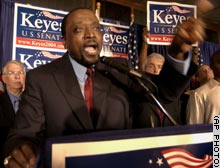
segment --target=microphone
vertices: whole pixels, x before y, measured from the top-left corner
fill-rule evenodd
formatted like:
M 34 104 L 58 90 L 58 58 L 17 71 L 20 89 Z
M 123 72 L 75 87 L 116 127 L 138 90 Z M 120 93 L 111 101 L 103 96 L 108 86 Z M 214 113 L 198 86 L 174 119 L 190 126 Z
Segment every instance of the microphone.
M 151 91 L 148 87 L 149 86 L 146 86 L 150 84 L 152 90 L 153 88 L 155 92 L 153 93 L 158 93 L 158 89 L 156 85 L 145 75 L 144 76 L 144 71 L 143 73 L 136 71 L 132 69 L 131 69 L 125 65 L 116 61 L 114 61 L 114 59 L 107 57 L 103 56 L 101 57 L 100 58 L 100 62 L 101 62 L 108 66 L 112 67 L 118 70 L 118 71 L 136 78 L 136 79 L 140 85 L 144 88 L 150 99 L 168 118 L 174 125 L 178 125 L 177 123 L 172 117 L 163 107 Z M 148 82 L 147 85 L 146 85 L 147 84 L 142 81 Z M 143 81 L 140 80 L 141 78 Z
M 135 69 L 130 69 L 129 67 L 125 65 L 120 62 L 118 62 L 113 59 L 109 57 L 102 56 L 101 58 L 100 56 L 100 62 L 104 63 L 104 64 L 113 68 L 125 74 L 135 78 L 138 79 L 139 79 L 145 82 L 145 86 L 146 85 L 150 88 L 147 90 L 152 91 L 155 93 L 158 93 L 158 89 L 154 82 L 143 72 L 142 73 L 134 70 Z
M 107 65 L 116 69 L 120 72 L 123 72 L 121 73 L 127 74 L 133 77 L 139 78 L 144 80 L 148 80 L 149 81 L 150 79 L 144 75 L 144 74 L 134 70 L 135 69 L 131 69 L 125 65 L 124 65 L 121 63 L 115 61 L 111 58 L 103 56 L 101 58 L 100 56 L 100 61 L 106 65 Z

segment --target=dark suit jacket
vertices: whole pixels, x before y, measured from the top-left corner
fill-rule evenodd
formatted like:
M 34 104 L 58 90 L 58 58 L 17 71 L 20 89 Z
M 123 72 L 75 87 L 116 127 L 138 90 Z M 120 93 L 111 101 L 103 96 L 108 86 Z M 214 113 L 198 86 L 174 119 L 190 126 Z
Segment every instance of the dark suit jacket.
M 131 97 L 129 91 L 134 88 L 137 83 L 121 73 L 115 74 L 104 72 L 106 67 L 97 65 L 97 69 L 94 76 L 95 80 L 94 87 L 94 108 L 97 115 L 97 123 L 95 127 L 93 125 L 88 112 L 75 73 L 66 53 L 62 58 L 56 60 L 49 64 L 44 65 L 28 72 L 26 78 L 26 88 L 21 101 L 19 109 L 16 116 L 14 128 L 10 132 L 9 137 L 5 146 L 6 151 L 5 152 L 6 155 L 17 145 L 25 141 L 26 138 L 38 144 L 45 138 L 80 133 L 84 133 L 92 131 L 105 130 L 127 129 L 132 128 L 133 121 L 132 119 L 134 114 L 132 101 L 136 98 L 139 103 L 139 97 Z M 164 100 L 168 100 L 174 98 L 177 91 L 175 89 L 174 94 L 170 94 L 170 89 L 166 88 L 168 96 L 165 96 L 166 91 L 161 92 L 161 96 Z M 132 95 L 144 94 L 137 89 Z M 165 83 L 160 87 L 163 88 L 170 85 Z M 188 80 L 184 78 L 181 80 L 182 84 Z M 163 76 L 160 77 L 163 81 Z M 169 67 L 167 71 L 169 74 Z
M 10 127 L 12 127 L 15 116 L 15 112 L 9 96 L 7 92 L 8 91 L 6 91 L 1 94 L 0 95 L 0 162 L 0 167 L 3 167 L 2 162 L 2 154 L 3 144 L 5 143 Z
M 26 79 L 26 86 L 18 111 L 16 115 L 15 126 L 10 133 L 6 149 L 10 151 L 12 147 L 19 145 L 20 141 L 25 140 L 18 137 L 23 136 L 28 136 L 25 138 L 30 138 L 38 144 L 43 136 L 47 138 L 51 137 L 102 130 L 126 129 L 131 128 L 132 123 L 128 97 L 124 90 L 114 84 L 115 80 L 109 79 L 98 71 L 95 71 L 94 78 L 94 110 L 98 116 L 97 125 L 94 127 L 89 114 L 74 71 L 70 62 L 67 54 L 61 58 L 56 60 L 49 64 L 37 68 L 27 72 Z
M 192 62 L 191 62 L 189 70 L 187 74 L 188 75 L 183 75 L 177 72 L 168 62 L 166 60 L 162 70 L 161 71 L 159 77 L 158 75 L 154 76 L 150 76 L 155 83 L 158 88 L 159 92 L 156 96 L 157 99 L 163 107 L 178 124 L 179 125 L 180 125 L 184 124 L 185 114 L 182 110 L 183 101 L 180 97 L 184 92 L 188 85 L 192 77 L 197 69 L 197 65 Z M 136 128 L 151 127 L 152 121 L 153 121 L 155 127 L 157 127 L 161 126 L 160 123 L 159 117 L 157 113 L 158 109 L 152 101 L 143 101 L 145 99 L 142 99 L 142 101 L 137 103 L 135 105 L 136 112 L 135 113 L 133 121 L 134 121 L 134 125 Z M 162 126 L 173 126 L 173 124 L 165 114 L 164 117 L 165 115 Z

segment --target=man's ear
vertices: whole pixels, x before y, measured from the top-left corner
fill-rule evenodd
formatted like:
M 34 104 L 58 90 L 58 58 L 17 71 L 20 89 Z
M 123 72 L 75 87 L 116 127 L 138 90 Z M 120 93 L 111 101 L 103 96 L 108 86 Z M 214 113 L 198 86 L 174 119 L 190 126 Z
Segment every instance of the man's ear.
M 65 49 L 67 49 L 67 46 L 66 41 L 64 37 L 62 37 L 62 43 Z
M 199 78 L 197 77 L 195 77 L 195 81 L 200 82 Z
M 5 75 L 1 75 L 1 77 L 4 84 L 5 82 L 6 78 L 5 80 Z

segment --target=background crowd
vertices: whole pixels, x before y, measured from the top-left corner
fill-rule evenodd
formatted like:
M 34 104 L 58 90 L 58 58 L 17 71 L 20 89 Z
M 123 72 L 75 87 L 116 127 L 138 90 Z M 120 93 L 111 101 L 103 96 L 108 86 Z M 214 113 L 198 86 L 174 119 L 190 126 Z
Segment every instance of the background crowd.
M 146 90 L 139 84 L 140 80 L 129 76 L 120 72 L 100 61 L 99 56 L 103 42 L 99 22 L 95 15 L 91 10 L 85 9 L 78 9 L 69 12 L 64 18 L 62 24 L 62 41 L 64 46 L 67 50 L 63 57 L 45 65 L 41 66 L 26 73 L 24 66 L 20 61 L 10 61 L 2 68 L 1 79 L 4 84 L 0 99 L 0 110 L 1 138 L 4 137 L 1 143 L 3 149 L 1 159 L 5 158 L 5 164 L 9 167 L 21 167 L 34 166 L 37 162 L 39 151 L 41 146 L 47 138 L 68 135 L 85 133 L 103 130 L 111 130 L 173 126 L 177 123 L 181 125 L 188 124 L 203 124 L 212 123 L 213 116 L 220 113 L 220 105 L 217 103 L 220 97 L 220 51 L 216 51 L 213 55 L 210 61 L 210 65 L 203 65 L 198 68 L 198 65 L 191 53 L 193 43 L 203 41 L 205 36 L 204 28 L 201 20 L 192 18 L 181 24 L 178 29 L 177 33 L 167 51 L 167 55 L 163 55 L 153 52 L 149 54 L 147 40 L 148 34 L 147 27 L 143 31 L 143 41 L 142 48 L 139 59 L 139 71 L 146 78 L 141 80 L 142 83 L 149 87 L 151 92 L 156 96 L 167 112 L 171 115 L 172 119 L 161 111 L 154 103 Z M 199 84 L 199 87 L 189 91 L 190 87 L 190 81 L 194 77 Z M 127 59 L 113 58 L 111 61 L 115 61 L 127 66 Z M 188 98 L 183 100 L 180 98 L 187 93 Z M 90 90 L 89 97 L 87 97 L 87 86 Z M 182 107 L 187 104 L 186 108 Z

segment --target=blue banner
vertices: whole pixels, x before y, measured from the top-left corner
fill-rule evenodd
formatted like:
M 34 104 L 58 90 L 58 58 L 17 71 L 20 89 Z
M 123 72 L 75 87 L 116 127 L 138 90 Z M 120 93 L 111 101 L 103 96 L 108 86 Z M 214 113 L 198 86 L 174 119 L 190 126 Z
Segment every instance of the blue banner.
M 191 16 L 196 18 L 197 11 L 196 9 L 196 5 L 189 5 L 172 2 L 161 2 L 147 1 L 147 26 L 149 30 L 149 34 L 148 43 L 151 44 L 166 45 L 170 45 L 171 42 L 176 32 L 177 25 L 188 19 Z
M 26 5 L 15 3 L 14 29 L 13 48 L 13 55 L 12 59 L 20 60 L 20 61 L 24 62 L 26 69 L 29 70 L 43 64 L 50 62 L 66 52 L 62 43 L 61 28 L 62 20 L 64 16 L 67 12 L 38 7 Z M 101 30 L 103 37 L 103 43 L 102 50 L 99 56 L 104 56 L 123 57 L 128 58 L 128 46 L 129 23 L 114 21 L 109 19 L 101 18 L 100 21 L 101 26 Z M 135 61 L 136 58 L 132 60 Z
M 189 125 L 185 126 L 177 126 L 161 128 L 152 128 L 131 130 L 109 131 L 93 133 L 48 139 L 46 146 L 46 167 L 50 167 L 57 168 L 61 167 L 70 168 L 74 167 L 79 168 L 88 168 L 92 167 L 99 168 L 119 168 L 123 167 L 130 168 L 170 168 L 168 167 L 176 168 L 180 167 L 191 168 L 208 168 L 212 166 L 213 157 L 213 153 L 212 149 L 213 141 L 212 125 Z
M 29 70 L 46 63 L 50 62 L 55 59 L 63 55 L 66 51 L 62 43 L 61 28 L 62 20 L 64 16 L 67 12 L 38 7 L 33 6 L 29 5 L 26 5 L 15 3 L 14 29 L 13 46 L 13 55 L 12 59 L 19 60 L 24 63 L 27 70 Z
M 101 18 L 100 21 L 102 34 L 103 36 L 103 43 L 102 50 L 100 54 L 100 56 L 119 57 L 123 57 L 127 58 L 128 56 L 127 46 L 128 42 L 129 26 L 128 24 L 121 22 L 108 19 Z
M 63 53 L 64 52 L 48 51 L 44 49 L 40 50 L 36 49 L 21 48 L 17 47 L 16 50 L 17 56 L 16 54 L 16 59 L 17 59 L 24 63 L 26 70 L 28 70 L 33 69 L 41 65 L 43 65 L 47 63 L 49 63 L 55 59 L 62 57 Z

